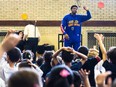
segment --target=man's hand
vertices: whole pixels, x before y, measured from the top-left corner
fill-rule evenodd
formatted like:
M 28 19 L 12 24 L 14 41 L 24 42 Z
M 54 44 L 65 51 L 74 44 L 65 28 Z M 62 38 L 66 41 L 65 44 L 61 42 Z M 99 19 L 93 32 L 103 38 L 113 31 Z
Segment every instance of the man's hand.
M 79 72 L 83 80 L 86 80 L 88 77 L 90 73 L 90 71 L 86 72 L 88 71 L 82 69 L 80 70 L 79 71 Z
M 13 29 L 9 29 L 5 37 L 5 38 L 12 33 L 15 33 L 17 31 Z
M 69 40 L 69 38 L 68 34 L 65 34 L 64 37 L 65 39 Z
M 89 78 L 88 77 L 90 73 L 90 71 L 86 72 L 88 71 L 82 69 L 80 70 L 79 71 L 79 72 L 81 76 L 84 83 L 84 86 L 87 87 L 91 87 L 89 82 Z
M 103 34 L 100 34 L 101 40 L 104 41 L 104 37 Z
M 87 11 L 88 9 L 88 8 L 84 6 L 83 9 Z
M 17 31 L 13 29 L 11 29 L 7 31 L 9 32 L 7 33 L 15 33 Z
M 74 49 L 70 47 L 63 47 L 60 49 L 65 50 L 69 52 L 72 52 L 73 54 L 74 50 Z
M 11 49 L 17 45 L 20 40 L 20 37 L 16 34 L 10 33 L 12 34 L 10 34 L 5 38 L 3 40 L 1 44 L 2 47 L 4 51 L 7 51 Z
M 102 37 L 103 39 L 102 35 L 95 33 L 94 36 L 96 39 L 97 40 L 99 41 L 97 42 L 102 41 Z
M 108 75 L 112 74 L 110 73 L 112 72 L 108 71 L 107 72 L 100 74 L 96 77 L 96 83 L 98 86 L 99 87 L 111 87 L 111 82 L 112 84 L 111 78 L 108 79 L 108 83 L 107 86 L 104 82 Z

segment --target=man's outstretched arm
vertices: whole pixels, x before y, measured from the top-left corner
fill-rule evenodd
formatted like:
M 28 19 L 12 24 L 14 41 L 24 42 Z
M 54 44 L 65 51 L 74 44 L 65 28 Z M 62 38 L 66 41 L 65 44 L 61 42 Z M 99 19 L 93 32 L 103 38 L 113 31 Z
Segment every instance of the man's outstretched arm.
M 83 7 L 84 10 L 86 10 L 87 15 L 81 15 L 81 22 L 84 22 L 90 19 L 91 18 L 91 14 L 87 7 Z

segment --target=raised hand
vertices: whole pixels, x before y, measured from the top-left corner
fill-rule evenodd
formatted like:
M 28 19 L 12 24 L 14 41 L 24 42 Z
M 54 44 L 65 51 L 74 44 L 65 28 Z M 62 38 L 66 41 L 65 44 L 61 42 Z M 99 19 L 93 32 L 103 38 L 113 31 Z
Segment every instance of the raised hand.
M 84 6 L 83 9 L 87 11 L 88 9 L 88 8 Z
M 17 31 L 13 29 L 9 29 L 5 37 L 5 38 L 12 33 L 15 33 Z
M 96 39 L 97 40 L 99 41 L 103 39 L 101 38 L 100 34 L 95 33 L 94 36 Z
M 103 34 L 100 34 L 101 40 L 104 41 L 104 37 Z
M 82 69 L 80 70 L 79 71 L 79 72 L 83 80 L 87 78 L 88 78 L 88 76 L 90 73 L 90 71 L 86 72 L 88 71 Z
M 110 70 L 109 72 L 108 70 L 107 72 L 100 74 L 96 77 L 96 83 L 98 86 L 99 87 L 111 87 L 111 82 L 112 84 L 111 78 L 108 79 L 108 83 L 107 86 L 104 82 L 107 76 L 111 74 Z
M 84 86 L 86 87 L 90 87 L 90 85 L 89 81 L 88 76 L 90 73 L 90 71 L 86 72 L 88 71 L 82 69 L 80 70 L 79 71 L 79 72 L 81 76 L 84 83 Z
M 3 40 L 1 44 L 2 47 L 4 51 L 7 51 L 11 49 L 17 45 L 20 40 L 20 37 L 16 34 L 12 33 L 10 34 L 5 38 Z
M 74 49 L 70 47 L 62 47 L 62 50 L 65 50 L 73 53 L 74 51 Z

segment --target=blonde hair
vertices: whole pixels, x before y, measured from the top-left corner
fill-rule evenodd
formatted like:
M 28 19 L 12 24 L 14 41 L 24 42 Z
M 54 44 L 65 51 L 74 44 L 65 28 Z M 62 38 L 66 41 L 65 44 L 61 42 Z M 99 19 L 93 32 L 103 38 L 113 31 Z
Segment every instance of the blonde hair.
M 88 58 L 93 57 L 95 57 L 99 55 L 99 51 L 98 50 L 94 48 L 91 48 L 89 49 Z

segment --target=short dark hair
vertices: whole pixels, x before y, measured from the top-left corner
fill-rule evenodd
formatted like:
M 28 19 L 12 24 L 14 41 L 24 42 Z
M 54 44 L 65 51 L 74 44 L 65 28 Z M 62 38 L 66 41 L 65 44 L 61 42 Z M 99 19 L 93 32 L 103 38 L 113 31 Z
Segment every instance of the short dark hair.
M 63 61 L 68 63 L 72 62 L 72 61 L 74 57 L 74 56 L 71 52 L 64 50 L 62 52 L 62 57 Z
M 24 31 L 18 31 L 17 34 L 19 35 L 20 32 L 24 33 L 22 32 Z
M 8 55 L 11 62 L 17 62 L 21 57 L 21 52 L 19 48 L 15 47 L 13 48 L 7 52 L 7 56 Z
M 108 58 L 110 59 L 113 64 L 116 64 L 116 47 L 112 47 L 107 53 Z
M 39 81 L 38 76 L 37 74 L 31 71 L 21 70 L 23 71 L 19 71 L 12 74 L 8 81 L 8 87 L 34 87 L 34 85 L 39 85 Z
M 43 58 L 44 57 L 39 57 L 37 61 L 37 65 L 40 66 L 42 65 L 44 61 Z
M 78 6 L 76 5 L 72 5 L 71 7 L 71 11 L 73 7 L 77 7 L 78 9 Z
M 85 46 L 80 46 L 77 51 L 87 56 L 88 54 L 89 49 Z
M 24 61 L 23 61 L 19 64 L 18 68 L 31 68 L 32 66 L 28 63 L 30 62 Z
M 72 70 L 67 66 L 65 65 L 60 65 L 53 67 L 51 71 L 49 76 L 48 77 L 48 84 L 47 82 L 46 87 L 70 87 L 71 84 L 73 84 L 73 79 L 74 79 Z M 66 71 L 70 74 L 65 77 L 62 76 L 61 73 L 64 69 Z
M 43 57 L 45 60 L 45 62 L 49 62 L 50 63 L 52 58 L 53 52 L 51 51 L 45 51 Z
M 33 58 L 34 55 L 33 52 L 29 51 L 31 50 L 26 50 L 22 55 L 23 59 L 29 59 Z

